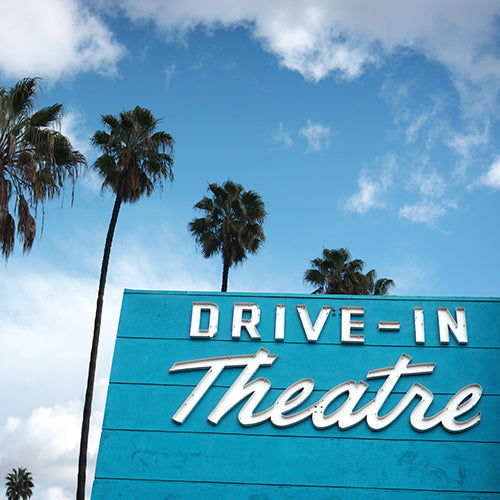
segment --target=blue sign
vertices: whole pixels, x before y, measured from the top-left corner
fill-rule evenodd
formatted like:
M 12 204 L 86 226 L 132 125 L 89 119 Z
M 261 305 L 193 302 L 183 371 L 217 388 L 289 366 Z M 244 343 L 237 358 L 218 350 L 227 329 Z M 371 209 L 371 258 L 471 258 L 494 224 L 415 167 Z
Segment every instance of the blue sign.
M 92 499 L 197 498 L 403 498 L 487 498 L 500 493 L 500 422 L 500 299 L 384 297 L 125 291 L 110 379 Z

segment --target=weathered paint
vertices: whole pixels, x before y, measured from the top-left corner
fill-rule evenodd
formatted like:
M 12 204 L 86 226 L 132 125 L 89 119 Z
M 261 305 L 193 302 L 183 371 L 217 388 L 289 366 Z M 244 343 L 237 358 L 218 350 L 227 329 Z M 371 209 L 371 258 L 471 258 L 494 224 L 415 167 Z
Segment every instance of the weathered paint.
M 96 500 L 120 498 L 278 498 L 355 498 L 475 498 L 500 496 L 498 465 L 500 458 L 500 379 L 499 364 L 500 342 L 500 299 L 318 296 L 125 291 L 118 330 L 92 498 Z M 278 428 L 267 422 L 246 428 L 237 421 L 242 402 L 213 426 L 206 418 L 239 374 L 242 368 L 226 368 L 181 425 L 171 419 L 204 375 L 206 370 L 169 373 L 175 362 L 220 356 L 254 354 L 262 347 L 278 356 L 272 366 L 259 368 L 255 376 L 270 379 L 272 387 L 256 411 L 267 408 L 290 384 L 307 377 L 314 379 L 314 390 L 304 407 L 318 400 L 326 391 L 347 380 L 365 380 L 368 371 L 393 365 L 404 352 L 412 357 L 412 363 L 436 363 L 432 374 L 402 377 L 383 407 L 383 413 L 392 409 L 415 381 L 425 385 L 435 396 L 429 412 L 430 416 L 440 410 L 455 393 L 468 384 L 481 384 L 483 393 L 478 404 L 461 419 L 465 420 L 481 411 L 481 423 L 462 433 L 451 433 L 438 426 L 424 433 L 413 430 L 409 418 L 416 401 L 391 425 L 375 433 L 364 421 L 345 431 L 336 426 L 318 430 L 309 419 L 290 427 Z M 445 346 L 439 336 L 438 309 L 444 307 L 455 317 L 456 308 L 465 308 L 467 344 L 460 344 L 451 333 Z M 218 305 L 218 332 L 206 322 L 207 337 L 190 337 L 193 301 Z M 239 303 L 259 305 L 258 335 L 234 330 L 233 309 Z M 361 335 L 363 342 L 341 342 L 341 309 L 364 307 L 362 316 L 352 316 L 352 320 L 363 320 L 363 328 L 352 330 L 352 336 Z M 359 406 L 372 399 L 384 380 L 369 380 L 369 387 Z M 379 322 L 397 322 L 400 330 L 379 328 Z M 311 322 L 306 321 L 301 305 L 305 305 Z M 326 318 L 320 311 L 331 308 Z

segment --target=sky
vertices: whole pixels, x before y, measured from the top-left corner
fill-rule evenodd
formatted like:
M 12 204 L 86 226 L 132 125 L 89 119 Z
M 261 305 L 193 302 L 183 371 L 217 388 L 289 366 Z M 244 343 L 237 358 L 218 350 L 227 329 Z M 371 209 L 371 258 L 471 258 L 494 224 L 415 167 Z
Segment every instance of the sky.
M 312 259 L 320 256 L 323 248 L 347 248 L 380 276 L 395 280 L 391 295 L 497 297 L 500 278 L 498 215 L 500 199 L 500 4 L 493 0 L 405 0 L 401 2 L 361 0 L 252 0 L 144 0 L 140 1 L 20 0 L 3 4 L 0 20 L 0 86 L 9 87 L 25 76 L 41 76 L 40 107 L 62 102 L 66 111 L 59 127 L 86 157 L 90 168 L 78 177 L 73 204 L 69 185 L 60 199 L 46 204 L 37 221 L 38 236 L 31 253 L 23 255 L 20 246 L 0 268 L 0 468 L 2 477 L 14 467 L 27 467 L 35 477 L 35 498 L 62 500 L 74 497 L 81 416 L 102 252 L 114 200 L 91 167 L 99 153 L 90 146 L 90 136 L 102 126 L 101 116 L 143 106 L 160 119 L 159 128 L 172 134 L 175 140 L 174 180 L 149 198 L 122 207 L 115 234 L 106 289 L 89 452 L 89 489 L 92 481 L 110 366 L 123 289 L 220 290 L 222 259 L 204 259 L 187 230 L 188 221 L 198 215 L 192 206 L 206 194 L 208 183 L 232 180 L 262 195 L 268 214 L 264 228 L 267 239 L 260 252 L 229 273 L 229 291 L 254 292 L 311 293 L 302 278 Z

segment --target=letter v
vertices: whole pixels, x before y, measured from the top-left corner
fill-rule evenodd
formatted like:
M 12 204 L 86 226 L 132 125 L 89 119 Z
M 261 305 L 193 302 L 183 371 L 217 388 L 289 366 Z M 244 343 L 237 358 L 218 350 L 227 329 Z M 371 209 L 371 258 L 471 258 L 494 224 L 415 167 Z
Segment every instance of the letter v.
M 296 306 L 305 334 L 307 338 L 308 342 L 316 342 L 321 332 L 331 310 L 331 306 L 323 306 L 316 319 L 314 326 L 312 325 L 309 314 L 305 305 L 300 305 L 300 304 Z

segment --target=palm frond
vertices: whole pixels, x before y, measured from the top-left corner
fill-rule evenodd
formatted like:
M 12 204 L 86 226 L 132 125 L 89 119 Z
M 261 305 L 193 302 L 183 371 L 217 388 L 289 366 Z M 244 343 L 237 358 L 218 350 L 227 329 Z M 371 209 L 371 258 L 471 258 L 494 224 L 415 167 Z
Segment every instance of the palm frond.
M 53 123 L 57 121 L 61 118 L 63 107 L 61 104 L 55 104 L 45 108 L 34 113 L 30 118 L 29 122 L 32 127 L 46 127 Z

